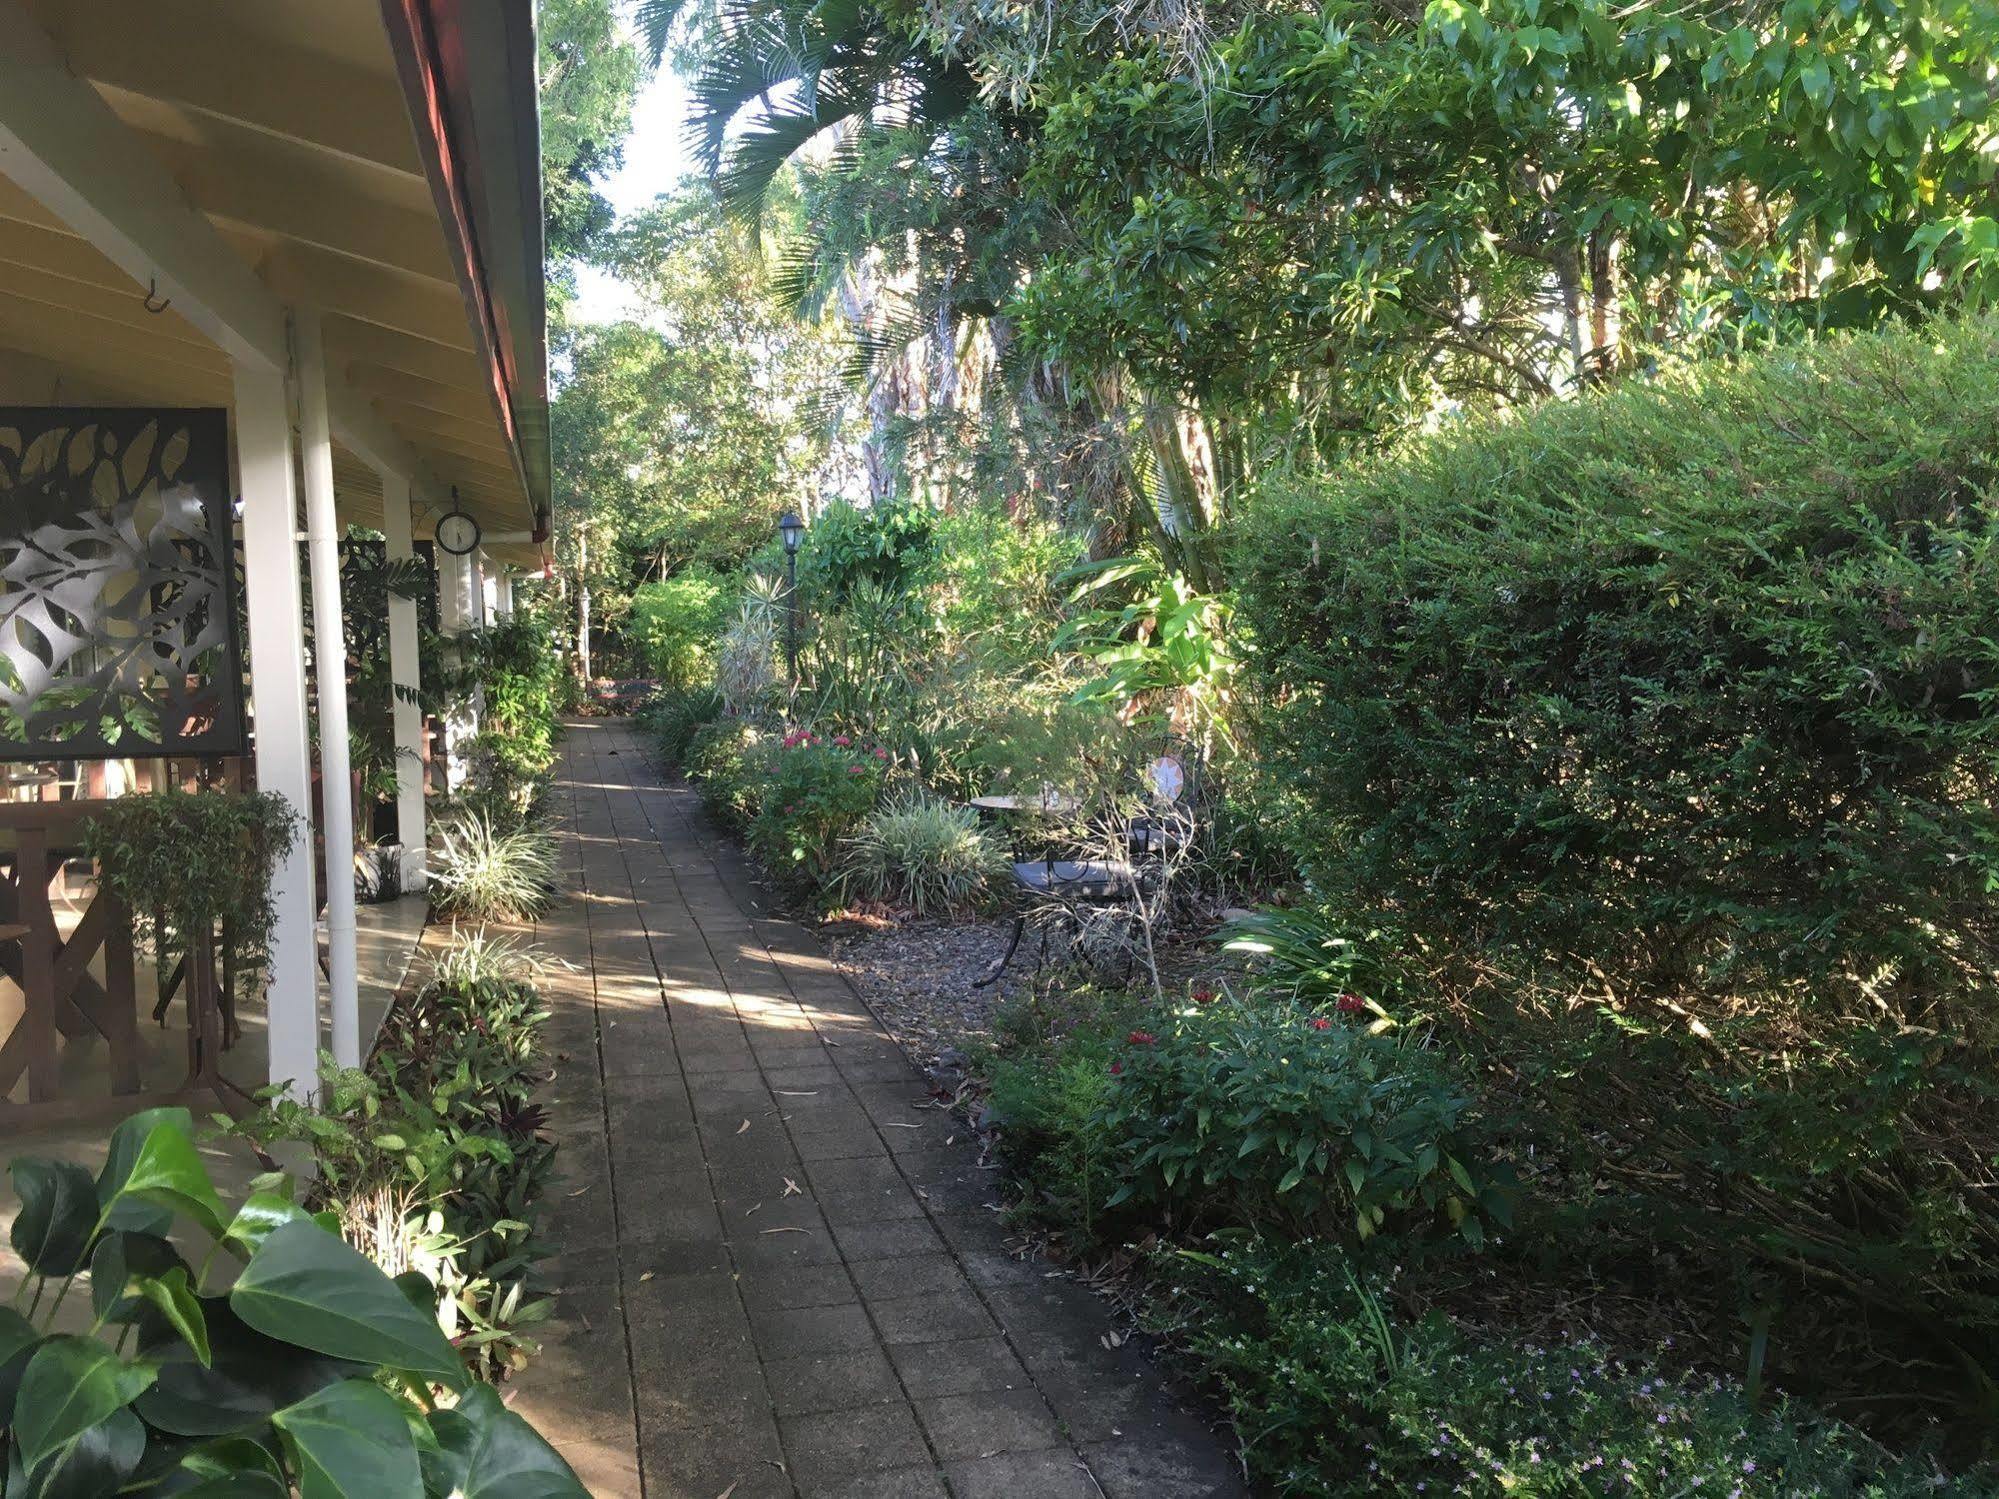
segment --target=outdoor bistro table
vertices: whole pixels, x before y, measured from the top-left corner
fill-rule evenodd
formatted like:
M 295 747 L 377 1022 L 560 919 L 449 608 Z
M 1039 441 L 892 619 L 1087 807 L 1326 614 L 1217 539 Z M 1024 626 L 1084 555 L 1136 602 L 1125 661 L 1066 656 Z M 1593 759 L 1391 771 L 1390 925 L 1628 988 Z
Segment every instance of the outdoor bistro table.
M 1023 796 L 1008 794 L 992 794 L 971 798 L 969 805 L 983 811 L 997 813 L 1009 812 L 1035 814 L 1047 816 L 1069 816 L 1080 810 L 1081 803 L 1077 798 L 1051 788 L 1044 788 L 1040 793 Z

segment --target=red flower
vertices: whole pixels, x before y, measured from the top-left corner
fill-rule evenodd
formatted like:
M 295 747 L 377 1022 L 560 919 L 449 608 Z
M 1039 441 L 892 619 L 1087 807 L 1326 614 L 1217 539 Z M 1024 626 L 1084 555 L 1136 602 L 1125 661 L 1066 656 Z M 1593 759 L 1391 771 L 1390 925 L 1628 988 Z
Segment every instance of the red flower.
M 1123 1070 L 1123 1066 L 1121 1062 L 1113 1061 L 1108 1069 L 1110 1074 L 1114 1076 L 1121 1075 Z
M 1337 1009 L 1343 1013 L 1360 1013 L 1367 1009 L 1366 1002 L 1356 994 L 1350 993 L 1344 993 L 1339 996 L 1337 1003 Z
M 888 752 L 883 748 L 878 746 L 872 751 L 873 755 L 877 760 L 886 761 L 890 758 Z
M 1332 1028 L 1333 1023 L 1329 1018 L 1322 1017 L 1314 1017 L 1310 1023 L 1312 1028 L 1316 1031 L 1325 1031 Z
M 860 775 L 866 773 L 866 767 L 859 764 L 853 764 L 848 766 L 848 773 L 851 775 Z
M 1128 1043 L 1134 1045 L 1151 1045 L 1155 1043 L 1157 1038 L 1151 1033 L 1140 1030 L 1134 1030 L 1129 1034 Z
M 851 747 L 852 741 L 850 736 L 843 734 L 835 736 L 832 742 L 837 746 L 843 748 Z
M 1210 988 L 1202 987 L 1192 991 L 1191 998 L 1194 1003 L 1204 1005 L 1211 1003 L 1217 998 L 1216 992 Z

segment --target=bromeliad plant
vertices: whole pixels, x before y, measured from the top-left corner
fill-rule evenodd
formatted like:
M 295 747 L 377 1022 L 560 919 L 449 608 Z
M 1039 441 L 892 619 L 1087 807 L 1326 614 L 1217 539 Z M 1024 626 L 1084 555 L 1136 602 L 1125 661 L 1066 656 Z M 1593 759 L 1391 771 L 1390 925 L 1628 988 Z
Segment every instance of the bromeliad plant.
M 120 1124 L 98 1175 L 72 1163 L 21 1157 L 9 1167 L 21 1204 L 10 1239 L 26 1270 L 10 1306 L 0 1307 L 0 1448 L 9 1499 L 77 1499 L 114 1494 L 212 1499 L 325 1499 L 528 1494 L 558 1499 L 587 1494 L 559 1455 L 489 1387 L 477 1385 L 432 1315 L 433 1289 L 413 1276 L 393 1280 L 268 1179 L 230 1211 L 197 1156 L 187 1111 L 155 1108 Z M 168 1236 L 177 1228 L 210 1244 L 196 1266 Z

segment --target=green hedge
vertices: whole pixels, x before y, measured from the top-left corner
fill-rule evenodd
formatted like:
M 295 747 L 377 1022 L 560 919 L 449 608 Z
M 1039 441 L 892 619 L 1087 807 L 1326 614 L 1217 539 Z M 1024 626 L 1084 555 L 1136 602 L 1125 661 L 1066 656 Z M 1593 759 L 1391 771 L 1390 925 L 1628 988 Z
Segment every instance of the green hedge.
M 1747 1307 L 1772 1321 L 1771 1376 L 1905 1437 L 1935 1416 L 1972 1431 L 1999 1380 L 1999 1118 L 1995 770 L 1999 768 L 1999 568 L 1991 533 L 1999 476 L 1999 320 L 1984 319 L 1716 366 L 1444 433 L 1393 461 L 1273 497 L 1235 540 L 1242 618 L 1254 628 L 1246 692 L 1261 762 L 1276 783 L 1326 931 L 1394 954 L 1393 1010 L 1439 1017 L 1532 1166 L 1517 1249 L 1553 1277 L 1691 1309 L 1729 1360 Z
M 1999 561 L 1992 544 L 1992 488 L 1999 479 L 1999 323 L 1988 319 L 1701 371 L 1455 431 L 1395 461 L 1272 498 L 1239 539 L 1236 560 L 1265 713 L 1264 744 L 1306 810 L 1296 832 L 1307 871 L 1334 898 L 1393 908 L 1421 942 L 1458 955 L 1495 949 L 1596 994 L 1793 995 L 1812 1005 L 1864 1004 L 1896 1019 L 1936 1024 L 1950 997 L 1986 992 L 1999 952 L 1999 819 L 1992 802 L 1999 745 Z

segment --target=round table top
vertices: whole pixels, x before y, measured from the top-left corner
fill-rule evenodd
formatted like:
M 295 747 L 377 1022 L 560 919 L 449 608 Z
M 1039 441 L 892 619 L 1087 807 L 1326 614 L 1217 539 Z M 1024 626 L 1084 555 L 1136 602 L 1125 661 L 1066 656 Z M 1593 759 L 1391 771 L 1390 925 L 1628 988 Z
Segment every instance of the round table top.
M 970 805 L 987 811 L 1016 812 L 1028 812 L 1049 815 L 1068 815 L 1080 810 L 1081 802 L 1068 794 L 1052 790 L 1046 790 L 1040 793 L 1021 796 L 1010 794 L 994 794 L 971 798 Z

